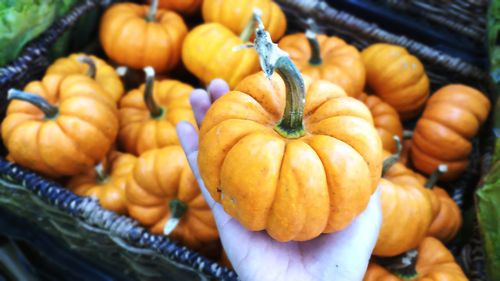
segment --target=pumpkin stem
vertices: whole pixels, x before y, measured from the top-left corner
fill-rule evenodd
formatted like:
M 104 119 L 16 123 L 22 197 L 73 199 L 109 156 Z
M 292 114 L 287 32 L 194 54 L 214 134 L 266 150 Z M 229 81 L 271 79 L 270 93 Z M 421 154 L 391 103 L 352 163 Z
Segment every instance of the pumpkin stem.
M 187 204 L 178 199 L 172 199 L 169 203 L 170 212 L 169 217 L 166 223 L 165 224 L 163 231 L 164 235 L 168 235 L 176 228 L 180 221 L 183 215 L 184 215 L 188 208 Z
M 395 275 L 404 280 L 415 280 L 418 276 L 416 269 L 416 261 L 418 254 L 417 250 L 414 249 L 409 251 L 398 256 L 392 257 L 383 257 L 385 258 L 377 257 L 376 260 L 378 263 L 386 268 Z
M 97 180 L 98 182 L 102 183 L 106 181 L 108 177 L 108 175 L 102 162 L 99 162 L 94 168 L 96 174 Z
M 252 16 L 244 28 L 239 37 L 244 42 L 248 42 L 250 38 L 254 31 L 254 28 L 258 21 L 257 19 L 261 17 L 262 13 L 261 9 L 255 8 L 254 7 Z
M 403 130 L 403 139 L 411 139 L 413 136 L 413 131 L 409 130 Z
M 305 95 L 304 82 L 300 72 L 291 60 L 286 52 L 280 49 L 277 45 L 273 43 L 268 32 L 266 32 L 260 18 L 258 20 L 258 27 L 256 30 L 256 37 L 254 41 L 254 46 L 259 56 L 261 67 L 265 75 L 270 78 L 275 69 L 279 76 L 280 75 L 284 82 L 286 87 L 286 103 L 283 117 L 279 123 L 274 128 L 278 133 L 284 137 L 292 139 L 302 137 L 305 133 L 303 122 Z
M 396 135 L 394 135 L 393 138 L 396 143 L 396 152 L 384 160 L 383 164 L 382 175 L 383 177 L 389 169 L 397 162 L 399 161 L 401 154 L 402 150 L 402 146 L 400 138 Z
M 156 15 L 158 7 L 158 0 L 152 0 L 150 6 L 150 7 L 145 19 L 149 22 L 152 22 L 156 20 Z
M 315 32 L 309 29 L 307 29 L 305 35 L 309 43 L 311 50 L 311 56 L 309 60 L 309 64 L 314 65 L 321 65 L 322 63 L 321 53 L 320 50 L 320 46 Z
M 150 112 L 152 118 L 159 118 L 163 115 L 164 111 L 154 100 L 154 88 L 155 72 L 153 68 L 149 66 L 144 68 L 144 71 L 146 75 L 145 81 L 144 100 L 145 103 L 147 107 Z
M 429 189 L 432 189 L 436 183 L 440 176 L 448 171 L 448 166 L 445 164 L 440 164 L 432 173 L 427 180 L 423 186 Z
M 128 71 L 128 67 L 126 66 L 119 66 L 115 68 L 115 70 L 116 74 L 120 77 L 124 77 L 127 73 Z
M 16 89 L 11 89 L 8 91 L 7 100 L 22 100 L 28 102 L 37 107 L 45 114 L 45 119 L 53 119 L 58 115 L 59 111 L 57 107 L 50 104 L 47 100 L 40 96 L 36 94 L 24 92 Z
M 93 79 L 95 79 L 96 75 L 96 66 L 92 58 L 91 58 L 87 56 L 80 56 L 76 59 L 80 62 L 84 63 L 88 65 L 87 76 L 88 76 Z

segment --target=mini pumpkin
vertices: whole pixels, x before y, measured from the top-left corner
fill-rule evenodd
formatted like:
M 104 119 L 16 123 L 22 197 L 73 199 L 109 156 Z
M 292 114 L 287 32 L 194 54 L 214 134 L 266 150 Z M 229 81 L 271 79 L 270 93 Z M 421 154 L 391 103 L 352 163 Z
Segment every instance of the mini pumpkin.
M 252 231 L 266 230 L 271 237 L 279 241 L 309 240 L 323 233 L 331 233 L 345 228 L 367 206 L 370 196 L 376 188 L 381 172 L 381 141 L 374 127 L 370 112 L 362 102 L 350 97 L 337 85 L 321 80 L 310 82 L 309 78 L 305 78 L 305 84 L 298 70 L 289 58 L 273 43 L 260 24 L 254 43 L 261 56 L 264 71 L 247 77 L 236 88 L 219 99 L 210 107 L 200 129 L 200 146 L 198 160 L 201 175 L 211 196 L 224 207 L 225 211 L 236 219 L 246 228 Z
M 290 55 L 291 58 L 298 68 L 303 74 L 315 79 L 327 80 L 342 87 L 349 96 L 357 97 L 362 93 L 365 83 L 365 69 L 359 51 L 353 46 L 346 43 L 343 39 L 334 36 L 330 37 L 322 34 L 318 35 L 310 31 L 303 33 L 297 33 L 285 36 L 279 41 L 279 46 Z
M 144 152 L 151 149 L 164 147 L 170 145 L 179 144 L 175 128 L 176 124 L 181 121 L 188 121 L 194 125 L 196 124 L 192 110 L 189 101 L 189 96 L 193 89 L 190 85 L 174 80 L 170 80 L 154 81 L 154 71 L 150 66 L 146 69 L 146 82 L 140 88 L 130 91 L 120 102 L 119 110 L 120 124 L 119 140 L 121 145 L 126 151 L 135 155 L 139 155 Z
M 125 194 L 125 190 L 127 178 L 131 173 L 137 158 L 132 155 L 115 152 L 111 154 L 108 160 L 98 164 L 95 168 L 90 170 L 84 174 L 73 177 L 67 184 L 68 188 L 76 194 L 82 196 L 89 196 L 97 198 L 102 207 L 113 211 L 119 214 L 127 214 Z
M 453 256 L 447 248 L 438 240 L 432 237 L 427 237 L 421 242 L 416 251 L 411 251 L 403 256 L 398 264 L 392 266 L 391 271 L 375 263 L 370 263 L 363 281 L 402 281 L 406 280 L 423 281 L 467 281 L 468 279 L 465 275 Z
M 477 134 L 481 124 L 486 120 L 490 109 L 490 102 L 487 97 L 477 90 L 464 85 L 452 84 L 439 89 L 429 100 L 425 110 L 422 116 L 417 123 L 413 133 L 411 153 L 412 162 L 416 169 L 428 175 L 432 173 L 440 164 L 446 164 L 448 167 L 448 172 L 443 174 L 440 178 L 442 180 L 453 180 L 458 178 L 468 165 L 468 157 L 472 150 L 472 145 L 469 140 Z
M 95 56 L 81 53 L 76 53 L 64 58 L 59 58 L 47 69 L 46 74 L 60 74 L 64 75 L 79 74 L 87 75 L 97 81 L 107 92 L 112 99 L 117 103 L 124 93 L 124 88 L 120 78 L 113 67 L 109 65 L 103 60 Z
M 256 8 L 260 11 L 264 26 L 271 35 L 272 40 L 275 42 L 279 40 L 283 35 L 285 33 L 287 24 L 285 15 L 279 6 L 274 2 L 270 0 L 241 0 L 237 1 L 231 0 L 203 0 L 202 13 L 204 21 L 208 23 L 213 22 L 220 23 L 236 34 L 244 33 L 248 28 L 247 22 L 252 19 L 252 13 Z M 250 34 L 253 33 L 253 29 L 250 29 Z
M 217 243 L 218 234 L 211 210 L 205 201 L 198 186 L 187 161 L 185 154 L 180 146 L 174 145 L 160 149 L 150 150 L 142 154 L 138 159 L 128 180 L 126 188 L 126 198 L 129 215 L 150 229 L 153 233 L 164 234 L 194 250 L 202 248 L 208 243 Z
M 141 69 L 147 66 L 151 66 L 158 72 L 169 71 L 177 65 L 181 57 L 181 47 L 188 30 L 182 18 L 174 12 L 161 9 L 157 10 L 157 0 L 153 0 L 151 6 L 141 5 L 130 3 L 121 3 L 115 4 L 108 8 L 102 17 L 99 33 L 99 38 L 102 46 L 107 56 L 118 63 L 136 69 Z
M 363 93 L 357 97 L 369 108 L 374 120 L 375 127 L 382 141 L 384 150 L 391 152 L 396 152 L 397 148 L 393 138 L 394 136 L 403 137 L 403 127 L 397 111 L 388 104 L 383 101 L 379 98 L 375 96 L 370 96 Z
M 66 75 L 50 74 L 43 77 L 42 81 L 32 81 L 24 88 L 24 92 L 13 89 L 8 92 L 8 97 L 11 101 L 7 109 L 6 117 L 2 123 L 2 138 L 13 160 L 23 166 L 52 177 L 76 175 L 87 171 L 104 158 L 115 141 L 118 130 L 118 121 L 116 105 L 107 95 L 104 89 L 94 80 L 84 75 Z
M 226 27 L 218 23 L 206 23 L 195 27 L 187 36 L 182 48 L 182 60 L 187 69 L 205 84 L 207 84 L 215 78 L 222 78 L 229 84 L 230 88 L 234 88 L 242 79 L 249 75 L 259 71 L 259 65 L 258 56 L 253 49 L 241 48 L 248 40 L 251 33 L 247 32 L 242 33 L 239 37 Z M 251 27 L 255 25 L 255 18 L 253 18 L 247 23 Z
M 196 13 L 200 8 L 203 1 L 204 0 L 159 0 L 158 4 L 159 8 L 168 10 L 172 10 L 180 13 L 190 15 Z
M 366 69 L 366 81 L 369 88 L 378 96 L 397 110 L 401 118 L 405 120 L 415 117 L 422 110 L 429 95 L 429 79 L 422 64 L 419 59 L 412 55 L 403 47 L 396 45 L 382 43 L 378 43 L 370 46 L 362 51 L 361 55 Z

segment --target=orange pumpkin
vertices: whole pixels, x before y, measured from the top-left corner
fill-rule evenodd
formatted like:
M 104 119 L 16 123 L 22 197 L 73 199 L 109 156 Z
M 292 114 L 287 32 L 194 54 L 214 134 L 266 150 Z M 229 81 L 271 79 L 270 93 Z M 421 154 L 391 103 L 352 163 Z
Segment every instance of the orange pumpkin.
M 124 88 L 120 78 L 113 67 L 109 65 L 104 61 L 95 56 L 81 53 L 77 53 L 64 58 L 60 58 L 50 65 L 45 74 L 60 74 L 64 75 L 79 74 L 87 75 L 97 81 L 107 92 L 112 99 L 117 103 L 124 93 Z
M 180 13 L 190 15 L 196 12 L 200 9 L 203 0 L 159 0 L 158 4 L 159 8 L 168 10 L 172 10 Z
M 302 73 L 314 79 L 327 80 L 342 87 L 349 96 L 357 97 L 362 93 L 365 83 L 365 69 L 359 51 L 353 46 L 348 44 L 340 38 L 335 36 L 329 37 L 323 34 L 317 35 L 309 31 L 305 33 L 297 33 L 285 36 L 279 41 L 279 47 L 286 51 Z
M 108 8 L 101 19 L 101 24 L 99 34 L 101 44 L 107 56 L 118 63 L 136 69 L 141 69 L 147 66 L 151 66 L 158 72 L 168 71 L 175 67 L 180 60 L 182 44 L 188 30 L 182 18 L 174 12 L 160 9 L 156 11 L 156 4 L 157 0 L 153 0 L 151 7 L 129 3 L 121 3 L 115 4 Z
M 31 82 L 25 87 L 24 92 L 11 89 L 7 97 L 11 101 L 7 109 L 7 113 L 2 125 L 2 134 L 3 140 L 13 160 L 20 165 L 52 177 L 76 175 L 87 171 L 104 158 L 115 141 L 118 129 L 118 122 L 117 111 L 115 102 L 108 98 L 104 89 L 94 80 L 84 75 L 65 75 L 48 74 L 40 81 Z
M 197 126 L 194 117 L 189 101 L 189 96 L 193 89 L 190 85 L 174 80 L 154 81 L 154 70 L 150 67 L 146 69 L 146 83 L 139 88 L 131 91 L 121 100 L 119 108 L 120 126 L 119 139 L 122 146 L 126 151 L 135 155 L 139 155 L 148 150 L 178 144 L 178 140 L 175 129 L 176 124 L 181 121 L 188 121 Z
M 379 98 L 375 96 L 369 96 L 362 92 L 358 99 L 360 100 L 369 108 L 374 120 L 375 127 L 382 141 L 383 147 L 386 150 L 390 152 L 396 152 L 396 144 L 393 138 L 394 136 L 403 137 L 403 127 L 398 115 L 397 111 L 388 104 L 383 101 Z
M 198 186 L 187 161 L 185 154 L 180 146 L 175 145 L 145 152 L 139 157 L 127 182 L 126 191 L 127 204 L 129 215 L 147 227 L 154 233 L 167 235 L 194 250 L 200 249 L 208 243 L 217 243 L 218 234 L 211 210 L 205 201 Z
M 406 49 L 402 46 L 381 43 L 377 43 L 370 46 L 362 51 L 361 55 L 365 66 L 367 84 L 373 93 L 395 108 L 404 120 L 415 117 L 422 110 L 429 95 L 429 80 L 426 74 L 423 66 L 419 59 L 408 53 Z
M 234 88 L 242 79 L 249 75 L 259 71 L 259 65 L 258 56 L 253 49 L 239 48 L 247 42 L 251 33 L 247 32 L 242 33 L 239 37 L 226 27 L 218 23 L 202 24 L 193 29 L 187 36 L 182 47 L 182 60 L 187 69 L 205 84 L 207 84 L 215 78 L 222 78 L 229 84 L 230 88 Z M 247 23 L 251 27 L 255 25 L 255 16 Z
M 394 267 L 393 273 L 383 267 L 374 263 L 370 263 L 363 281 L 402 281 L 406 280 L 423 281 L 467 281 L 468 279 L 464 274 L 462 270 L 455 260 L 453 256 L 445 246 L 438 240 L 431 237 L 427 237 L 419 245 L 416 252 L 412 251 L 403 257 L 402 262 Z
M 271 237 L 279 241 L 309 240 L 323 233 L 331 233 L 345 228 L 360 213 L 364 210 L 380 178 L 382 146 L 369 111 L 363 103 L 349 96 L 337 85 L 321 80 L 311 82 L 307 77 L 304 82 L 299 72 L 287 55 L 271 42 L 269 36 L 259 25 L 255 42 L 256 49 L 260 52 L 264 71 L 269 77 L 262 72 L 246 77 L 236 88 L 219 99 L 210 107 L 200 129 L 200 148 L 198 158 L 201 176 L 212 197 L 223 206 L 225 211 L 236 219 L 246 228 L 252 231 L 266 230 Z M 273 74 L 272 68 L 279 74 Z
M 260 10 L 261 16 L 264 25 L 266 29 L 271 35 L 273 41 L 276 42 L 285 34 L 287 24 L 285 16 L 279 5 L 270 0 L 240 0 L 236 1 L 232 0 L 203 0 L 202 13 L 204 21 L 208 23 L 213 22 L 219 23 L 223 25 L 233 32 L 239 34 L 249 29 L 247 23 L 252 17 L 252 12 L 256 9 Z M 253 29 L 249 32 L 252 33 Z
M 417 123 L 413 133 L 411 153 L 412 162 L 416 169 L 428 175 L 432 173 L 440 164 L 446 164 L 449 171 L 441 176 L 440 180 L 450 180 L 457 179 L 468 166 L 468 157 L 472 149 L 472 145 L 469 140 L 477 133 L 481 125 L 487 118 L 490 108 L 490 103 L 487 97 L 475 89 L 464 85 L 453 84 L 444 87 L 437 91 L 429 100 L 425 110 L 422 116 Z
M 127 178 L 130 174 L 137 158 L 129 154 L 113 153 L 106 162 L 98 164 L 95 168 L 90 170 L 84 174 L 73 177 L 67 184 L 68 188 L 76 194 L 82 196 L 89 196 L 97 198 L 102 207 L 113 211 L 119 214 L 127 214 L 125 195 L 125 189 Z

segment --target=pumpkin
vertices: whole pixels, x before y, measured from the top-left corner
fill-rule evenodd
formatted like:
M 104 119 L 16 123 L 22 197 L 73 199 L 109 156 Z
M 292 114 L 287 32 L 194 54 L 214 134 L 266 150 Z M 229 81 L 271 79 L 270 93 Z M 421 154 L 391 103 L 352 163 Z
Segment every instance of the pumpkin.
M 445 181 L 457 179 L 468 166 L 468 157 L 472 150 L 471 138 L 476 135 L 481 125 L 487 118 L 490 108 L 490 102 L 487 97 L 477 90 L 464 85 L 454 84 L 443 87 L 435 92 L 429 100 L 423 115 L 418 121 L 413 133 L 411 153 L 412 163 L 416 169 L 428 175 L 432 173 L 440 164 L 448 165 L 448 172 L 443 174 L 440 179 Z
M 107 97 L 105 91 L 96 81 L 84 75 L 65 75 L 50 74 L 43 77 L 42 81 L 32 81 L 24 88 L 24 92 L 13 89 L 9 90 L 8 97 L 11 101 L 7 109 L 6 117 L 2 123 L 2 134 L 3 140 L 13 160 L 17 163 L 25 167 L 52 177 L 76 175 L 87 171 L 104 158 L 115 141 L 118 130 L 118 121 L 116 103 Z
M 151 232 L 158 234 L 164 234 L 194 250 L 200 249 L 208 243 L 217 243 L 218 234 L 211 210 L 205 201 L 198 186 L 181 147 L 177 145 L 173 145 L 160 149 L 150 150 L 144 153 L 138 158 L 126 185 L 126 199 L 130 216 L 149 228 Z
M 421 242 L 416 251 L 414 250 L 405 255 L 401 258 L 399 264 L 393 266 L 392 272 L 373 262 L 369 264 L 367 271 L 363 280 L 366 281 L 402 281 L 407 280 L 420 281 L 464 281 L 468 280 L 450 252 L 440 241 L 432 237 L 427 237 Z
M 182 43 L 187 33 L 187 27 L 182 18 L 174 12 L 160 9 L 156 9 L 157 0 L 153 0 L 151 6 L 140 5 L 132 3 L 121 3 L 115 4 L 108 8 L 102 17 L 99 33 L 99 38 L 102 46 L 107 56 L 116 62 L 122 65 L 137 69 L 141 69 L 147 66 L 151 66 L 158 72 L 168 71 L 174 68 L 180 60 Z
M 403 120 L 409 119 L 414 117 L 422 110 L 429 95 L 429 80 L 426 74 L 423 66 L 419 59 L 412 55 L 403 47 L 396 45 L 378 43 L 370 46 L 362 51 L 361 55 L 366 69 L 366 81 L 369 88 L 378 96 L 397 110 Z
M 348 44 L 340 38 L 335 36 L 329 37 L 323 34 L 317 35 L 310 31 L 303 33 L 297 33 L 285 36 L 279 42 L 279 47 L 286 51 L 302 73 L 314 79 L 326 80 L 341 86 L 346 92 L 350 96 L 356 97 L 362 93 L 365 83 L 365 69 L 359 51 L 353 46 Z
M 134 156 L 129 154 L 113 153 L 108 160 L 98 164 L 94 168 L 83 174 L 71 178 L 67 185 L 69 189 L 79 196 L 89 196 L 97 198 L 102 207 L 120 214 L 127 214 L 125 195 L 125 189 L 127 178 L 132 171 L 136 160 Z
M 103 60 L 95 56 L 81 53 L 77 53 L 64 58 L 59 58 L 47 69 L 46 74 L 60 74 L 64 75 L 79 74 L 85 74 L 94 79 L 104 88 L 112 99 L 117 103 L 124 93 L 124 88 L 119 76 L 113 67 L 109 65 Z
M 190 15 L 198 11 L 200 8 L 203 0 L 159 0 L 158 4 L 159 8 L 168 10 L 172 10 L 180 13 Z
M 403 127 L 396 110 L 376 96 L 370 96 L 363 93 L 357 98 L 360 100 L 369 108 L 374 120 L 375 127 L 382 141 L 383 146 L 384 150 L 391 152 L 396 152 L 396 144 L 393 138 L 394 136 L 403 137 Z
M 250 231 L 266 230 L 271 237 L 279 241 L 300 241 L 312 239 L 323 233 L 331 233 L 345 228 L 359 214 L 365 209 L 380 177 L 382 146 L 369 111 L 363 103 L 347 95 L 340 87 L 327 81 L 304 79 L 287 55 L 272 43 L 267 33 L 260 24 L 254 44 L 260 54 L 264 71 L 247 77 L 233 90 L 215 101 L 208 111 L 200 129 L 200 143 L 198 161 L 201 176 L 212 197 L 223 206 L 224 210 Z
M 251 32 L 243 32 L 239 37 L 226 27 L 218 23 L 208 23 L 197 26 L 187 35 L 182 48 L 182 60 L 187 69 L 205 84 L 207 84 L 214 79 L 219 78 L 224 79 L 228 84 L 233 89 L 243 78 L 258 71 L 259 67 L 258 57 L 254 50 L 240 47 L 248 42 Z M 255 16 L 247 23 L 251 27 L 255 26 Z
M 189 96 L 193 89 L 190 85 L 174 80 L 154 81 L 154 69 L 150 67 L 145 69 L 146 73 L 146 82 L 137 89 L 130 91 L 120 102 L 119 110 L 120 124 L 119 139 L 122 146 L 126 151 L 135 155 L 139 155 L 147 150 L 164 147 L 170 145 L 179 144 L 175 128 L 176 124 L 181 121 L 189 121 L 194 125 L 196 124 L 189 100 Z
M 247 23 L 252 17 L 252 13 L 256 8 L 260 11 L 264 26 L 271 35 L 273 41 L 276 42 L 285 34 L 287 24 L 285 15 L 279 6 L 274 2 L 270 0 L 241 0 L 237 1 L 231 0 L 204 0 L 202 7 L 202 14 L 204 21 L 208 23 L 213 22 L 218 23 L 223 25 L 233 32 L 239 34 L 249 29 Z M 253 34 L 253 29 L 249 32 Z

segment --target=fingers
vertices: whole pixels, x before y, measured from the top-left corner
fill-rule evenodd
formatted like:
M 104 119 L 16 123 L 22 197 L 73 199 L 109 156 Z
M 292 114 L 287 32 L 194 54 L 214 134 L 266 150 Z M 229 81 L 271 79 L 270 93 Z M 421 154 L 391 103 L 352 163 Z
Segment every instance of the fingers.
M 211 104 L 211 102 L 208 94 L 205 90 L 201 89 L 195 89 L 191 94 L 189 99 L 191 104 L 196 121 L 198 125 L 199 126 L 200 126 L 203 119 Z
M 207 88 L 211 98 L 212 103 L 213 102 L 229 91 L 229 85 L 222 79 L 215 79 L 210 82 L 210 83 Z

